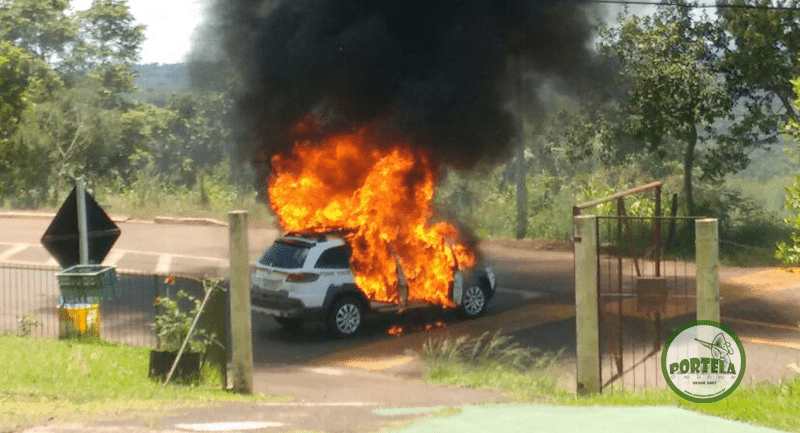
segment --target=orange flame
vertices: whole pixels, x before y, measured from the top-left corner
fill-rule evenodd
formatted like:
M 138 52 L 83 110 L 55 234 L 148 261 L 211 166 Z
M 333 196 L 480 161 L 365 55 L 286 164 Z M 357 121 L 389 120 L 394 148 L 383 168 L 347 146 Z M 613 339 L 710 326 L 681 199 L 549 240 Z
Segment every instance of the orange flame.
M 306 139 L 296 139 L 291 154 L 274 154 L 271 159 L 272 169 L 268 184 L 271 205 L 285 231 L 317 233 L 341 231 L 351 250 L 351 266 L 357 286 L 372 300 L 402 304 L 398 283 L 397 264 L 402 268 L 408 289 L 408 302 L 420 301 L 447 306 L 456 306 L 448 296 L 454 268 L 467 269 L 475 265 L 475 252 L 458 241 L 458 229 L 444 221 L 428 225 L 433 212 L 430 204 L 436 180 L 431 162 L 425 153 L 402 139 L 394 139 L 390 145 L 376 146 L 379 134 L 375 126 L 366 126 L 355 132 L 329 135 L 316 142 Z M 308 116 L 293 129 L 296 134 L 318 131 L 318 125 Z
M 398 325 L 393 325 L 388 329 L 387 334 L 393 336 L 402 336 L 403 332 L 404 332 L 404 328 Z

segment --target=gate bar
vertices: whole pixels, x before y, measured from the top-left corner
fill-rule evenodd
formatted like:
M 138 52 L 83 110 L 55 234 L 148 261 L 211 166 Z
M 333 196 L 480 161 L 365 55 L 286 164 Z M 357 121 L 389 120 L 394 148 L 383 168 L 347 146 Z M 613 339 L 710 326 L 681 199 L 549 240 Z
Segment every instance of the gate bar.
M 659 191 L 662 184 L 660 181 L 656 181 L 650 183 L 619 192 L 608 196 L 582 203 L 573 206 L 573 215 L 575 216 L 580 215 L 580 210 L 591 207 L 628 195 L 652 189 L 656 189 L 656 187 Z M 660 208 L 659 210 L 658 209 L 660 215 Z

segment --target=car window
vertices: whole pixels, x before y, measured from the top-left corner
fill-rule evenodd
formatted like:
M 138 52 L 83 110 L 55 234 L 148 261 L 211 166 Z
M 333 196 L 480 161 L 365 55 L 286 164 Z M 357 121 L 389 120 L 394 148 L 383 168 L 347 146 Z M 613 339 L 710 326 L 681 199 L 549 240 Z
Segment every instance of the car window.
M 348 269 L 350 266 L 349 250 L 344 246 L 338 246 L 324 251 L 320 256 L 315 266 L 316 268 L 327 269 Z
M 302 268 L 308 254 L 311 244 L 307 244 L 298 242 L 292 242 L 276 241 L 273 245 L 268 248 L 259 260 L 262 265 L 291 269 Z

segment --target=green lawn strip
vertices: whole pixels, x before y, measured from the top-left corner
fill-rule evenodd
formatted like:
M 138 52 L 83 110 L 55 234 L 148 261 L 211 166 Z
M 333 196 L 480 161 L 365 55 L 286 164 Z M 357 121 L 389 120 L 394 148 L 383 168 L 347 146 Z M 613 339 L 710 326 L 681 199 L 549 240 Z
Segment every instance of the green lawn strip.
M 434 361 L 427 364 L 425 376 L 428 381 L 441 384 L 480 388 L 500 389 L 518 401 L 579 406 L 675 406 L 711 415 L 788 431 L 800 431 L 800 381 L 800 377 L 777 385 L 766 383 L 747 386 L 741 385 L 729 396 L 719 402 L 699 404 L 684 400 L 670 390 L 645 390 L 639 391 L 607 390 L 602 394 L 589 397 L 578 397 L 572 392 L 557 385 L 554 371 L 546 370 L 522 372 L 494 363 L 475 365 L 451 361 Z
M 0 363 L 4 370 L 0 377 L 0 429 L 48 421 L 83 421 L 108 415 L 132 417 L 157 411 L 163 412 L 183 407 L 197 407 L 225 401 L 279 400 L 272 396 L 234 394 L 205 383 L 190 386 L 170 385 L 166 387 L 148 378 L 149 349 L 129 346 L 26 338 L 0 334 Z

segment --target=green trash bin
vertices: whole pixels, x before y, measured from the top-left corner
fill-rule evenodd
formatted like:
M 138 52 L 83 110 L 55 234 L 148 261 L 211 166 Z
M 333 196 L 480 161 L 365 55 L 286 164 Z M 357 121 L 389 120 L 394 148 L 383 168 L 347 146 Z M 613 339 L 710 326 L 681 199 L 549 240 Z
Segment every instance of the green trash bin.
M 117 277 L 115 267 L 111 266 L 97 265 L 75 265 L 56 274 L 58 281 L 62 299 L 66 303 L 84 303 L 94 301 L 99 301 L 99 299 L 112 299 L 119 296 L 119 286 Z
M 95 337 L 100 337 L 100 317 L 99 304 L 101 299 L 111 299 L 119 296 L 119 286 L 115 267 L 99 265 L 75 265 L 55 274 L 58 280 L 60 293 L 59 307 L 59 334 L 61 338 L 66 338 L 88 334 Z

